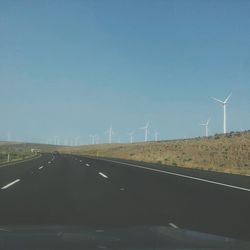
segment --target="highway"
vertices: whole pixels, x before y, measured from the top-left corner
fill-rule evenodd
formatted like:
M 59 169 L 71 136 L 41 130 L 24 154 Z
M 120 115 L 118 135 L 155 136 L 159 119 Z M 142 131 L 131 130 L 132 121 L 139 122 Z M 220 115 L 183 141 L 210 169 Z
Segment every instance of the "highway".
M 250 241 L 250 177 L 224 174 L 198 170 L 185 169 L 174 167 L 165 167 L 154 164 L 133 162 L 120 160 L 102 159 L 72 155 L 54 154 L 44 154 L 39 158 L 9 166 L 0 167 L 0 225 L 73 225 L 96 226 L 126 226 L 159 225 L 192 230 Z

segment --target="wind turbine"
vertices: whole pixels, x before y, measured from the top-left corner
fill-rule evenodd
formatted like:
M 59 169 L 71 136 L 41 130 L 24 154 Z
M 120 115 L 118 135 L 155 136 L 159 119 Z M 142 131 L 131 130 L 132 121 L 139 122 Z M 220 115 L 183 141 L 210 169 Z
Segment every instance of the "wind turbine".
M 58 145 L 57 144 L 58 137 L 56 136 L 54 136 L 54 145 Z
M 154 132 L 155 140 L 156 141 L 158 141 L 158 134 L 160 134 L 156 131 Z
M 78 146 L 78 142 L 79 138 L 77 137 L 75 137 L 75 143 L 74 141 L 75 146 Z
M 96 135 L 94 135 L 95 140 L 95 144 L 99 144 L 99 137 L 96 133 Z
M 110 127 L 106 132 L 107 134 L 108 132 L 108 136 L 109 144 L 113 143 L 112 142 L 112 136 L 114 133 L 112 126 L 112 123 Z
M 94 143 L 95 145 L 95 135 L 89 135 L 91 139 L 93 145 Z
M 227 117 L 226 108 L 229 100 L 232 95 L 232 93 L 223 101 L 222 101 L 216 98 L 213 98 L 214 100 L 222 104 L 223 106 L 224 114 L 223 129 L 224 134 L 227 133 L 227 126 L 226 121 L 227 123 Z
M 209 118 L 206 123 L 200 124 L 201 126 L 205 126 L 206 133 L 206 137 L 208 137 L 208 127 L 210 120 Z
M 134 131 L 127 134 L 130 136 L 130 143 L 133 143 L 133 139 Z
M 147 142 L 148 140 L 148 133 L 149 123 L 151 122 L 148 121 L 146 125 L 146 126 L 140 128 L 140 129 L 144 129 L 145 131 L 145 137 L 144 141 Z

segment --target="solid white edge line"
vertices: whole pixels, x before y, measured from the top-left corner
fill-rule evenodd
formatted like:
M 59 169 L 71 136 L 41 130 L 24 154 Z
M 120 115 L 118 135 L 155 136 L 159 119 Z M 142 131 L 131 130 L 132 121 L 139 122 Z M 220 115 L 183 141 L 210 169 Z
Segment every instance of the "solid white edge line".
M 101 172 L 99 172 L 99 176 L 100 175 L 105 178 L 108 178 L 108 176 L 107 176 Z
M 179 227 L 173 223 L 169 223 L 170 226 L 175 229 L 178 229 Z
M 204 182 L 218 185 L 232 188 L 244 191 L 246 191 L 250 192 L 250 189 L 245 188 L 237 186 L 227 184 L 218 182 L 212 181 L 205 179 L 195 177 L 181 174 L 171 172 L 163 170 L 154 169 L 138 165 L 121 162 L 112 160 L 102 159 L 98 159 L 100 160 L 126 165 L 144 169 L 156 172 L 164 173 L 167 174 L 181 177 L 195 180 Z
M 6 185 L 1 188 L 2 190 L 6 189 L 11 186 L 20 181 L 20 179 L 16 179 L 16 180 Z

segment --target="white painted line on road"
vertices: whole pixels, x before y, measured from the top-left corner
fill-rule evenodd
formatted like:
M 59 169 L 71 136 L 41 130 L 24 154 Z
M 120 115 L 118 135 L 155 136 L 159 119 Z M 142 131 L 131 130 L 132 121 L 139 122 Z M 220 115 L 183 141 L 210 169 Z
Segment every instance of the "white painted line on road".
M 100 172 L 99 171 L 99 175 L 100 175 L 105 178 L 107 178 L 109 177 L 104 174 Z
M 51 164 L 51 161 L 49 161 L 48 164 Z
M 100 229 L 95 231 L 98 233 L 101 233 L 105 231 L 101 229 Z
M 96 246 L 100 249 L 107 249 L 107 247 L 105 246 L 98 245 L 100 246 Z
M 44 167 L 42 166 L 38 168 L 40 170 Z
M 10 232 L 12 231 L 4 228 L 0 228 L 0 231 L 9 232 Z
M 2 190 L 6 189 L 11 186 L 20 181 L 20 179 L 16 179 L 16 180 L 8 184 L 1 188 Z
M 179 227 L 173 223 L 169 223 L 169 225 L 173 228 L 178 229 Z
M 90 164 L 85 164 L 86 166 L 90 166 Z
M 124 188 L 120 188 L 120 191 L 124 191 L 126 189 Z
M 112 160 L 102 159 L 98 159 L 98 160 L 110 162 L 121 164 L 134 167 L 148 170 L 161 173 L 172 175 L 185 178 L 191 179 L 204 182 L 218 185 L 227 187 L 244 191 L 246 191 L 250 192 L 250 189 L 245 188 L 237 186 L 227 184 L 214 181 L 212 181 L 205 179 L 195 177 L 181 174 L 171 172 L 163 170 L 155 169 L 138 165 L 121 162 Z

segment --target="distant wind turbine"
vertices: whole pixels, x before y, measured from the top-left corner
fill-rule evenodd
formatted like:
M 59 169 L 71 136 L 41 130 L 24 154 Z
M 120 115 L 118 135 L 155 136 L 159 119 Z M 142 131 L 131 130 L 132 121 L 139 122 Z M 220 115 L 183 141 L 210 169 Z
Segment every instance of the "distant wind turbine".
M 94 135 L 95 140 L 95 144 L 99 144 L 99 137 L 96 133 L 96 135 Z
M 133 139 L 134 131 L 127 134 L 130 136 L 130 143 L 133 143 Z
M 148 121 L 146 125 L 146 126 L 140 128 L 140 129 L 144 129 L 145 131 L 145 136 L 144 141 L 147 142 L 148 140 L 148 133 L 149 123 L 151 122 Z
M 58 137 L 56 136 L 54 136 L 54 145 L 58 145 L 57 144 Z
M 94 143 L 95 145 L 95 135 L 89 135 L 91 139 L 93 145 Z
M 213 98 L 214 100 L 222 104 L 223 106 L 224 114 L 223 129 L 224 134 L 227 133 L 227 117 L 226 108 L 229 100 L 232 95 L 232 93 L 223 101 L 222 101 L 216 98 Z
M 201 126 L 205 126 L 205 130 L 206 132 L 205 133 L 207 138 L 208 136 L 208 127 L 210 120 L 209 118 L 206 123 L 200 124 Z
M 107 134 L 108 132 L 108 139 L 110 145 L 112 142 L 112 136 L 114 133 L 112 126 L 112 123 L 110 127 L 106 132 Z
M 7 140 L 8 142 L 11 141 L 11 133 L 9 132 L 7 132 Z
M 158 141 L 158 134 L 159 134 L 156 130 L 154 134 L 155 138 L 155 141 Z

